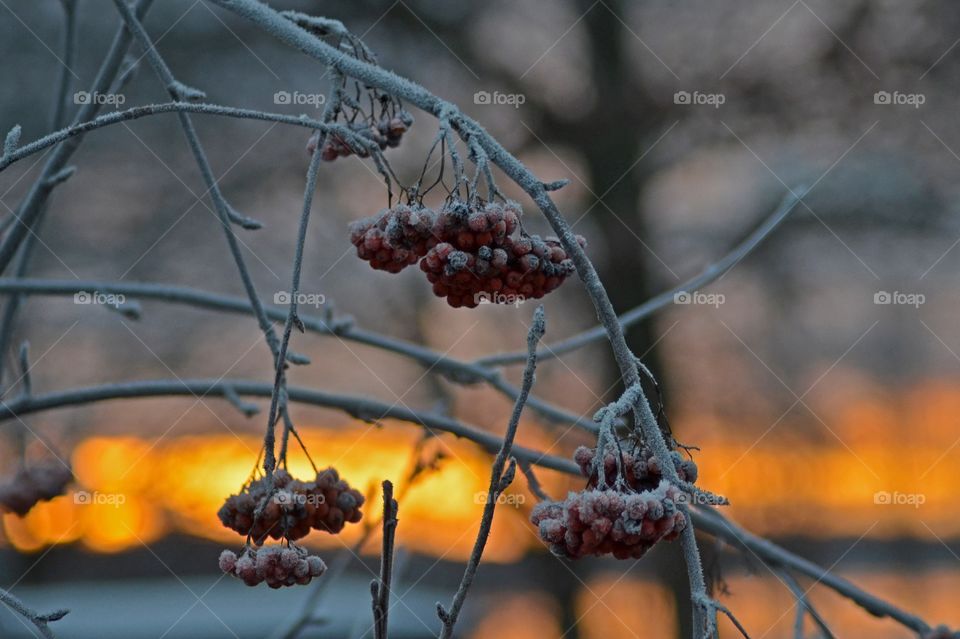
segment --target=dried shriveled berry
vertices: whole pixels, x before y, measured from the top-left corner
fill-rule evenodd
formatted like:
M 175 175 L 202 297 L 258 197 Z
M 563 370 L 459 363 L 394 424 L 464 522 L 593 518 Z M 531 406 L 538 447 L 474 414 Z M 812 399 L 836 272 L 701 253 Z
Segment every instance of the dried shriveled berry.
M 20 468 L 16 474 L 0 484 L 0 507 L 24 517 L 39 501 L 46 501 L 64 494 L 66 487 L 73 479 L 72 471 L 59 460 L 51 459 L 36 462 L 28 466 Z
M 403 136 L 413 124 L 413 116 L 405 110 L 401 109 L 393 115 L 385 114 L 379 119 L 375 121 L 369 118 L 357 120 L 347 125 L 358 135 L 369 139 L 378 145 L 381 150 L 388 148 L 394 148 L 400 145 Z M 369 156 L 369 151 L 361 146 L 357 145 L 351 145 L 343 136 L 336 133 L 328 134 L 321 149 L 322 158 L 326 161 L 332 161 L 340 157 L 344 157 L 355 154 L 364 158 Z M 319 139 L 315 136 L 309 140 L 307 147 L 308 153 L 312 154 L 315 150 Z

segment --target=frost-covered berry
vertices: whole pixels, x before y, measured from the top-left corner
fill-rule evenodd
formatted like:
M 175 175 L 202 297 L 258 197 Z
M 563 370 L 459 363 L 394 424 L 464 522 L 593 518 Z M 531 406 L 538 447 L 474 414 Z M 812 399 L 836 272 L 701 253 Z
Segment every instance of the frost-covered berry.
M 686 518 L 677 505 L 687 494 L 662 477 L 659 462 L 645 445 L 634 449 L 623 443 L 619 448 L 613 445 L 608 446 L 605 454 L 598 459 L 596 449 L 581 446 L 574 453 L 573 458 L 587 479 L 587 488 L 578 492 L 570 492 L 564 501 L 542 501 L 531 514 L 531 522 L 538 526 L 539 534 L 555 554 L 571 558 L 608 554 L 618 558 L 638 558 L 659 541 L 676 539 L 686 525 Z M 697 465 L 674 451 L 670 456 L 681 480 L 692 484 L 696 479 Z
M 680 492 L 665 480 L 653 490 L 623 493 L 613 490 L 586 489 L 578 492 L 570 492 L 565 500 L 559 502 L 545 501 L 537 505 L 531 515 L 531 522 L 538 527 L 540 536 L 558 556 L 575 559 L 586 556 L 611 554 L 617 558 L 640 558 L 660 540 L 672 540 L 679 536 L 686 524 L 685 516 L 674 507 L 674 500 Z
M 434 213 L 427 208 L 399 205 L 390 209 L 386 209 L 374 216 L 355 221 L 350 226 L 350 239 L 356 248 L 359 257 L 369 262 L 372 268 L 395 273 L 418 261 L 436 242 L 433 236 L 433 223 Z
M 268 538 L 294 540 L 304 537 L 313 529 L 338 534 L 347 523 L 358 523 L 362 518 L 363 495 L 341 479 L 335 469 L 329 468 L 318 473 L 313 481 L 306 482 L 294 479 L 283 469 L 274 473 L 272 494 L 265 477 L 254 481 L 239 494 L 229 496 L 217 514 L 223 525 L 243 535 L 249 535 L 258 546 Z
M 221 570 L 240 579 L 248 586 L 255 586 L 264 582 L 271 588 L 276 588 L 308 584 L 315 577 L 322 575 L 326 567 L 323 561 L 318 556 L 309 555 L 305 549 L 292 544 L 288 547 L 266 546 L 258 548 L 246 547 L 238 559 L 232 551 L 226 550 L 221 553 L 220 560 Z
M 520 207 L 514 202 L 473 205 L 461 200 L 449 200 L 438 212 L 421 207 L 411 215 L 412 207 L 396 207 L 369 218 L 354 222 L 350 229 L 350 238 L 360 256 L 377 269 L 396 272 L 417 261 L 437 296 L 444 297 L 451 306 L 472 308 L 481 303 L 501 303 L 514 304 L 529 298 L 540 298 L 558 287 L 575 269 L 557 239 L 523 234 L 513 235 L 519 228 Z
M 623 473 L 623 479 L 633 490 L 640 491 L 652 489 L 659 485 L 662 475 L 657 459 L 648 447 L 644 446 L 634 450 L 624 447 L 620 450 L 621 460 L 620 467 Z M 588 480 L 588 487 L 593 488 L 601 484 L 594 461 L 597 450 L 581 446 L 575 452 L 573 458 L 580 468 L 581 472 Z M 684 459 L 678 451 L 671 451 L 671 457 L 680 480 L 695 484 L 698 474 L 696 463 L 690 459 Z M 611 486 L 615 484 L 618 472 L 616 463 L 617 449 L 611 444 L 603 457 L 603 466 L 605 479 L 604 486 Z
M 219 567 L 224 572 L 233 573 L 236 567 L 237 557 L 234 552 L 224 549 L 219 558 Z

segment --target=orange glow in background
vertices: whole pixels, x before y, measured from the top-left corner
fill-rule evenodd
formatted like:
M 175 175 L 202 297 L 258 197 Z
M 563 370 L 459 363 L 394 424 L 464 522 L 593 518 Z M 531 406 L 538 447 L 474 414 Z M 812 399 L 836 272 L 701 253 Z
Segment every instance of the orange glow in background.
M 95 437 L 84 440 L 73 451 L 72 462 L 77 482 L 70 494 L 36 505 L 25 518 L 3 515 L 4 539 L 20 551 L 37 551 L 51 544 L 77 542 L 96 552 L 116 552 L 148 544 L 172 530 L 222 542 L 228 547 L 242 545 L 242 537 L 222 526 L 215 514 L 227 496 L 238 491 L 251 473 L 261 442 L 257 437 L 218 434 L 165 438 L 156 444 L 134 437 Z M 489 481 L 490 457 L 471 443 L 443 436 L 441 445 L 446 456 L 437 470 L 429 470 L 413 483 L 401 502 L 404 526 L 398 532 L 398 542 L 415 551 L 462 561 L 472 549 Z M 338 430 L 300 428 L 301 436 L 319 468 L 334 465 L 344 479 L 369 497 L 363 513 L 378 517 L 380 481 L 389 477 L 400 490 L 411 467 L 411 452 L 419 436 L 418 430 L 393 424 L 380 429 L 361 422 Z M 525 530 L 528 511 L 534 503 L 521 479 L 509 490 L 500 509 L 484 556 L 494 562 L 517 561 L 536 540 Z M 364 525 L 349 525 L 339 536 L 313 532 L 304 542 L 311 546 L 337 548 L 357 541 Z M 311 466 L 292 438 L 289 470 L 295 477 L 312 477 Z
M 834 406 L 817 406 L 837 435 L 812 438 L 786 422 L 760 438 L 756 431 L 705 417 L 676 414 L 672 423 L 703 450 L 696 454 L 702 486 L 731 498 L 730 516 L 762 535 L 799 535 L 823 539 L 841 537 L 887 539 L 910 537 L 932 543 L 959 538 L 955 470 L 960 452 L 960 392 L 945 383 L 929 383 L 889 398 L 872 393 L 852 394 Z M 2 542 L 24 552 L 37 552 L 52 544 L 78 543 L 94 552 L 111 553 L 141 547 L 175 531 L 239 548 L 243 539 L 220 524 L 215 514 L 226 496 L 237 491 L 251 473 L 261 442 L 259 437 L 224 433 L 150 439 L 131 437 L 90 437 L 76 446 L 71 457 L 77 480 L 72 493 L 38 505 L 25 518 L 3 515 Z M 414 551 L 451 560 L 464 560 L 472 548 L 487 486 L 491 456 L 470 442 L 443 435 L 427 444 L 445 452 L 438 469 L 425 472 L 402 497 L 398 543 Z M 350 421 L 335 429 L 303 428 L 300 433 L 319 467 L 334 465 L 353 486 L 374 499 L 364 507 L 365 516 L 377 515 L 380 480 L 390 478 L 402 490 L 420 430 L 391 422 L 381 428 Z M 675 634 L 675 612 L 670 594 L 654 583 L 621 574 L 628 567 L 611 563 L 610 577 L 593 577 L 584 584 L 575 603 L 579 631 L 584 638 L 649 636 L 637 629 L 656 628 L 659 637 Z M 837 571 L 872 592 L 895 601 L 932 622 L 960 625 L 960 614 L 951 595 L 960 589 L 960 568 L 944 548 L 944 565 L 936 570 L 902 572 L 892 566 Z M 728 575 L 730 595 L 723 598 L 747 627 L 762 636 L 788 636 L 795 621 L 791 595 L 774 577 L 761 569 L 759 575 Z M 560 613 L 550 597 L 532 591 L 493 606 L 475 628 L 474 639 L 561 638 Z M 484 559 L 501 563 L 517 561 L 526 553 L 545 551 L 526 519 L 534 502 L 520 474 L 510 491 L 511 501 L 499 506 Z M 854 605 L 819 587 L 809 594 L 838 636 L 903 637 L 903 631 L 891 621 L 874 619 Z M 350 526 L 339 536 L 313 532 L 304 542 L 309 546 L 332 549 L 352 544 L 362 532 L 362 524 Z M 543 450 L 552 447 L 551 433 L 534 423 L 523 424 L 524 445 Z M 547 492 L 558 497 L 577 483 L 554 472 L 540 471 Z M 878 493 L 922 494 L 923 504 L 877 504 Z M 312 473 L 299 447 L 291 440 L 291 472 L 300 478 Z M 74 496 L 80 490 L 100 498 L 77 504 Z M 725 634 L 736 632 L 725 621 Z M 376 552 L 376 539 L 367 549 Z
M 675 420 L 703 450 L 695 456 L 700 469 L 699 484 L 728 497 L 732 504 L 726 512 L 753 531 L 766 535 L 800 535 L 817 538 L 848 537 L 892 538 L 906 535 L 931 541 L 931 530 L 944 539 L 960 537 L 960 518 L 956 518 L 956 466 L 960 452 L 960 393 L 945 384 L 931 383 L 905 394 L 900 406 L 892 407 L 874 399 L 850 397 L 842 407 L 829 413 L 836 436 L 814 441 L 797 437 L 795 429 L 784 423 L 764 437 L 741 435 L 731 425 L 704 418 L 684 417 Z M 4 539 L 21 551 L 37 551 L 50 544 L 78 542 L 96 552 L 115 552 L 153 541 L 171 530 L 234 545 L 239 537 L 221 526 L 215 514 L 226 496 L 237 491 L 251 472 L 261 442 L 256 437 L 214 434 L 163 438 L 158 442 L 132 437 L 93 437 L 80 442 L 71 457 L 77 480 L 75 489 L 100 497 L 79 505 L 72 494 L 37 505 L 24 520 L 8 513 L 3 520 Z M 399 532 L 402 542 L 415 551 L 461 560 L 469 553 L 488 483 L 490 456 L 472 443 L 445 435 L 434 442 L 446 452 L 438 471 L 426 471 L 403 498 L 404 524 Z M 418 429 L 394 423 L 379 429 L 358 421 L 335 429 L 303 428 L 303 437 L 318 466 L 336 465 L 345 479 L 365 494 L 374 494 L 377 508 L 380 480 L 390 478 L 399 488 L 408 472 Z M 499 509 L 487 553 L 492 561 L 511 562 L 539 544 L 525 520 L 533 499 L 520 475 L 511 489 L 512 501 Z M 308 539 L 308 544 L 332 547 L 355 540 L 362 526 L 354 525 L 337 537 L 315 532 Z M 528 447 L 551 448 L 550 433 L 530 422 L 523 427 Z M 290 469 L 296 477 L 310 477 L 310 466 L 296 444 L 291 440 Z M 559 497 L 576 481 L 542 470 L 548 492 Z M 906 503 L 882 504 L 883 494 L 899 494 Z M 103 503 L 112 495 L 122 495 L 122 503 Z M 921 494 L 922 503 L 906 498 Z

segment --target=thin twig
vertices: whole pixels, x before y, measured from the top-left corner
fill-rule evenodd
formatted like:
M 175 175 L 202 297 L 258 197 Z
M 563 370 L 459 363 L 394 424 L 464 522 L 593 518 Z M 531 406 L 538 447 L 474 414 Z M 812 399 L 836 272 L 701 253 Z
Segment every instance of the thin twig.
M 527 338 L 528 352 L 528 360 L 524 370 L 520 396 L 516 402 L 501 446 L 492 466 L 490 483 L 478 534 L 458 589 L 449 608 L 445 610 L 439 602 L 436 609 L 442 624 L 440 639 L 450 639 L 453 635 L 454 627 L 459 617 L 463 604 L 476 573 L 491 529 L 497 501 L 512 479 L 513 473 L 509 471 L 505 474 L 505 466 L 510 455 L 524 405 L 534 382 L 537 359 L 537 347 L 545 331 L 544 309 L 539 305 L 534 314 Z
M 49 622 L 56 621 L 63 618 L 70 611 L 65 609 L 56 610 L 50 613 L 42 614 L 30 609 L 17 598 L 9 592 L 0 588 L 0 602 L 22 616 L 36 627 L 43 637 L 47 639 L 55 639 L 55 635 L 48 625 Z
M 178 118 L 223 228 L 231 254 L 257 320 L 278 371 L 288 362 L 305 363 L 298 358 L 291 357 L 285 348 L 281 353 L 281 346 L 267 317 L 240 248 L 233 225 L 236 214 L 223 195 L 215 178 L 208 158 L 189 115 L 184 111 L 177 111 Z M 140 21 L 124 0 L 114 0 L 115 5 L 128 28 L 144 49 L 144 54 L 158 77 L 174 100 L 183 100 L 203 94 L 178 81 L 160 55 Z M 274 446 L 274 422 L 270 421 L 267 427 L 264 441 L 265 447 L 263 466 L 269 478 L 277 465 Z M 275 419 L 278 394 L 275 389 L 271 402 L 270 420 Z M 286 413 L 286 407 L 281 406 L 280 410 Z
M 285 464 L 288 438 L 294 428 L 292 420 L 289 416 L 285 400 L 287 357 L 292 331 L 295 325 L 301 332 L 306 329 L 298 316 L 298 307 L 303 259 L 314 194 L 316 190 L 318 174 L 322 161 L 322 148 L 328 134 L 318 134 L 320 137 L 312 154 L 307 173 L 293 264 L 289 305 L 279 348 L 275 358 L 275 373 L 274 390 L 271 400 L 266 433 L 264 441 L 266 453 L 264 464 L 264 469 L 267 474 L 273 473 L 273 467 L 267 463 L 274 461 L 274 426 L 278 413 L 283 415 L 284 426 L 281 459 Z M 332 100 L 325 109 L 323 120 L 330 121 L 338 108 Z
M 0 274 L 6 270 L 24 239 L 28 234 L 32 233 L 38 217 L 42 212 L 43 206 L 56 184 L 53 178 L 64 170 L 68 161 L 79 147 L 82 139 L 81 135 L 65 141 L 57 146 L 48 158 L 40 174 L 17 209 L 15 214 L 18 224 L 12 225 L 0 244 Z M 120 70 L 124 58 L 131 42 L 131 35 L 122 25 L 118 30 L 89 90 L 91 96 L 108 92 Z M 93 119 L 101 107 L 100 101 L 91 99 L 82 104 L 75 117 L 74 122 L 79 123 Z M 140 0 L 131 11 L 138 19 L 142 19 L 154 0 Z
M 62 62 L 60 66 L 58 86 L 54 96 L 54 102 L 50 122 L 51 129 L 56 130 L 63 127 L 66 116 L 66 105 L 71 86 L 71 76 L 76 57 L 77 18 L 76 0 L 64 0 L 60 3 L 64 13 L 64 21 L 62 55 Z M 23 302 L 22 294 L 9 296 L 0 319 L 0 358 L 5 357 L 12 339 L 17 314 Z M 40 207 L 40 211 L 32 233 L 26 236 L 19 251 L 14 268 L 15 277 L 24 277 L 28 269 L 31 257 L 39 235 L 43 220 L 46 216 L 48 201 L 44 201 Z M 63 180 L 50 180 L 56 182 L 50 186 L 59 185 Z M 2 380 L 3 366 L 0 364 L 0 380 Z M 0 159 L 0 165 L 7 158 Z
M 468 384 L 485 382 L 513 402 L 519 394 L 519 389 L 504 380 L 498 371 L 454 358 L 421 345 L 360 328 L 349 318 L 337 320 L 306 315 L 298 315 L 306 329 L 317 334 L 334 336 L 398 354 L 419 363 L 432 373 L 440 373 L 455 383 Z M 0 292 L 20 292 L 32 295 L 73 295 L 79 292 L 109 293 L 190 305 L 218 311 L 253 314 L 249 299 L 165 284 L 87 280 L 53 280 L 26 278 L 21 279 L 0 278 Z M 589 432 L 597 432 L 597 427 L 591 420 L 532 395 L 527 400 L 528 406 L 550 421 L 573 425 Z M 264 310 L 270 320 L 285 321 L 288 311 L 267 306 Z
M 108 112 L 88 121 L 75 123 L 17 148 L 14 152 L 0 158 L 0 171 L 14 163 L 66 140 L 80 136 L 90 131 L 146 117 L 171 113 L 190 113 L 279 123 L 336 134 L 338 138 L 360 149 L 370 152 L 379 149 L 373 141 L 342 125 L 325 123 L 302 115 L 295 116 L 215 104 L 176 101 L 136 106 L 128 109 Z
M 393 484 L 388 480 L 382 482 L 383 491 L 382 544 L 380 571 L 379 578 L 371 582 L 372 606 L 374 621 L 374 639 L 387 639 L 390 591 L 394 559 L 395 541 L 395 536 L 397 524 L 398 504 L 393 495 Z
M 721 277 L 753 251 L 781 224 L 796 207 L 806 193 L 806 187 L 796 187 L 789 192 L 774 211 L 743 240 L 722 257 L 709 265 L 700 273 L 671 289 L 658 294 L 619 316 L 619 322 L 625 330 L 660 310 L 675 303 L 676 295 L 695 292 Z M 541 362 L 579 349 L 606 336 L 604 326 L 596 326 L 587 330 L 544 347 L 539 354 Z M 487 366 L 500 366 L 524 363 L 526 355 L 522 350 L 478 358 L 475 363 Z
M 804 639 L 804 632 L 803 623 L 805 614 L 809 614 L 822 633 L 825 639 L 835 639 L 832 632 L 819 613 L 816 609 L 810 602 L 807 594 L 789 571 L 785 570 L 779 570 L 777 571 L 783 582 L 792 593 L 797 601 L 797 614 L 795 624 L 795 639 Z

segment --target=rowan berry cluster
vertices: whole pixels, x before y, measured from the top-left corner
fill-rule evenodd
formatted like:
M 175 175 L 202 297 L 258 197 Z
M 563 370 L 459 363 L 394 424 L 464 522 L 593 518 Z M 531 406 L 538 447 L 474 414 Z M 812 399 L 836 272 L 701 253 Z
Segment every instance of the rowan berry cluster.
M 619 559 L 640 558 L 660 539 L 675 539 L 686 526 L 686 518 L 676 505 L 681 491 L 664 479 L 656 489 L 635 493 L 625 493 L 612 490 L 587 489 L 577 492 L 570 492 L 566 500 L 559 502 L 545 501 L 536 506 L 531 516 L 531 522 L 538 526 L 541 538 L 549 544 L 553 553 L 568 558 L 610 554 Z
M 626 484 L 635 491 L 651 490 L 656 488 L 662 479 L 662 474 L 659 462 L 648 447 L 644 446 L 635 451 L 624 449 L 616 451 L 609 446 L 603 458 L 603 465 L 605 476 L 604 486 L 615 485 L 618 474 L 616 459 L 617 451 L 620 454 L 622 477 Z M 580 446 L 574 453 L 574 460 L 580 468 L 583 475 L 588 478 L 588 488 L 597 488 L 599 481 L 595 459 L 597 449 Z M 681 480 L 692 484 L 696 482 L 698 475 L 697 464 L 691 459 L 685 459 L 678 451 L 672 451 L 671 455 L 676 470 Z
M 570 558 L 609 554 L 619 559 L 640 558 L 658 541 L 676 539 L 686 526 L 686 517 L 677 506 L 688 497 L 680 488 L 663 478 L 659 463 L 646 447 L 634 452 L 620 451 L 608 446 L 603 458 L 604 481 L 600 482 L 595 449 L 579 447 L 573 456 L 588 482 L 584 490 L 569 493 L 564 501 L 544 501 L 537 505 L 531 515 L 531 522 L 538 527 L 540 536 L 558 556 Z M 696 480 L 697 468 L 693 460 L 684 460 L 678 453 L 673 452 L 674 465 L 682 481 L 692 483 Z M 619 469 L 616 462 L 619 453 L 621 461 Z
M 409 112 L 401 109 L 393 115 L 384 114 L 378 121 L 362 120 L 351 122 L 347 125 L 351 130 L 361 136 L 368 138 L 378 145 L 381 150 L 388 148 L 396 148 L 400 143 L 405 132 L 412 126 L 413 118 Z M 322 159 L 326 161 L 333 161 L 340 157 L 344 157 L 355 154 L 363 159 L 369 156 L 369 151 L 365 148 L 350 144 L 344 136 L 334 132 L 327 135 L 320 150 Z M 320 135 L 315 133 L 310 139 L 307 146 L 308 153 L 312 155 L 315 151 Z
M 520 227 L 520 206 L 513 202 L 502 204 L 494 202 L 472 206 L 461 200 L 453 200 L 438 211 L 419 205 L 399 205 L 350 224 L 350 238 L 359 256 L 376 269 L 395 273 L 416 262 L 433 286 L 433 292 L 454 307 L 475 307 L 482 303 L 514 303 L 541 297 L 557 288 L 575 269 L 558 239 L 525 234 Z M 585 247 L 585 239 L 577 235 L 576 241 Z
M 256 549 L 247 546 L 239 557 L 232 551 L 226 549 L 220 554 L 219 563 L 221 570 L 240 579 L 248 586 L 255 586 L 264 581 L 269 587 L 274 589 L 286 586 L 309 584 L 312 578 L 322 575 L 327 567 L 320 557 L 308 554 L 305 549 L 292 545 L 288 547 L 273 546 Z
M 362 519 L 361 507 L 364 502 L 364 496 L 341 479 L 335 469 L 329 468 L 318 473 L 314 481 L 306 482 L 295 479 L 282 469 L 274 473 L 272 490 L 266 477 L 252 482 L 241 493 L 229 496 L 217 514 L 223 525 L 243 535 L 248 535 L 258 546 L 268 538 L 294 540 L 304 537 L 313 529 L 335 534 L 340 532 L 347 522 L 356 523 Z
M 52 499 L 64 493 L 66 486 L 74 479 L 70 469 L 57 459 L 37 461 L 29 466 L 22 467 L 11 477 L 0 484 L 0 507 L 21 516 L 26 515 L 38 502 Z

